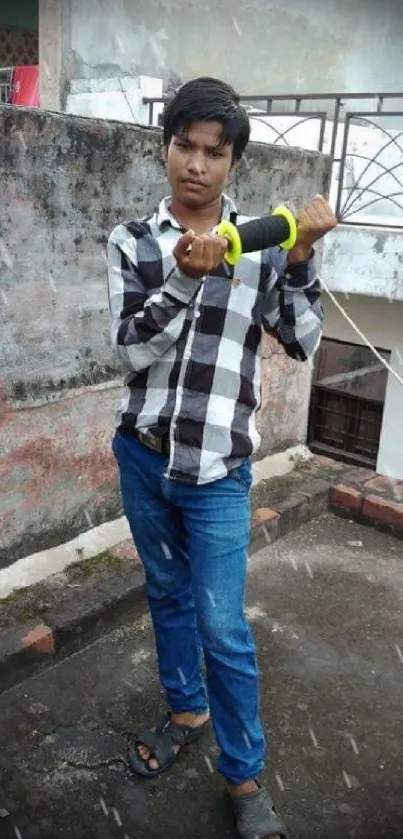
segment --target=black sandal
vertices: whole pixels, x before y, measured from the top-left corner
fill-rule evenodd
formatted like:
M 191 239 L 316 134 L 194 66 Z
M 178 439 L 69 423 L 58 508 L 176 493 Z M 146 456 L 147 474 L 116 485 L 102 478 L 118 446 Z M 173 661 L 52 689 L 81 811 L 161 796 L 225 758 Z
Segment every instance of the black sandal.
M 132 738 L 128 748 L 128 760 L 130 768 L 137 774 L 146 777 L 155 777 L 163 773 L 169 766 L 173 764 L 182 748 L 199 739 L 204 733 L 209 723 L 209 720 L 195 727 L 191 727 L 172 722 L 170 713 L 157 725 L 156 732 L 147 731 Z M 147 759 L 142 758 L 138 750 L 139 745 L 143 745 L 149 749 L 151 756 Z M 157 769 L 150 768 L 148 761 L 152 758 L 156 759 L 159 765 Z M 179 745 L 179 751 L 175 752 L 173 745 Z
M 238 832 L 241 839 L 265 839 L 269 837 L 279 836 L 283 839 L 289 839 L 289 834 L 276 809 L 269 793 L 257 780 L 258 788 L 255 792 L 233 795 L 226 791 L 233 813 L 236 819 Z

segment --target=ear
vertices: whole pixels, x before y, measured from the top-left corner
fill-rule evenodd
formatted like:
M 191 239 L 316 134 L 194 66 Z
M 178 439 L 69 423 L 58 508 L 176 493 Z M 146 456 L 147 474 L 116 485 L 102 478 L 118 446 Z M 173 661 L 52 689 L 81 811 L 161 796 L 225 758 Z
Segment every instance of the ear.
M 166 146 L 164 145 L 163 144 L 162 151 L 162 159 L 165 164 L 167 163 L 167 159 L 168 151 Z
M 232 160 L 230 172 L 232 173 L 238 166 L 240 162 L 240 160 L 236 158 L 233 158 Z

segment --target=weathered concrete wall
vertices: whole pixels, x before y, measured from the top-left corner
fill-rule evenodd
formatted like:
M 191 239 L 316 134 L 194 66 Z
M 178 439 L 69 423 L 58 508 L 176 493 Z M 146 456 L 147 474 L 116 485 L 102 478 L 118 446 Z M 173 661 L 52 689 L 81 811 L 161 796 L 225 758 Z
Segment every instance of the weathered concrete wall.
M 403 230 L 392 230 L 379 227 L 368 227 L 341 225 L 324 240 L 322 275 L 331 290 L 351 294 L 367 295 L 371 297 L 382 297 L 392 300 L 403 301 Z
M 401 46 L 403 35 L 403 7 L 400 0 L 325 0 L 223 0 L 218 5 L 207 0 L 117 0 L 112 4 L 99 0 L 54 0 L 63 10 L 63 79 L 119 76 L 123 74 L 161 76 L 166 84 L 208 73 L 224 77 L 234 83 L 242 93 L 401 90 Z
M 63 33 L 61 0 L 39 0 L 39 71 L 40 101 L 41 107 L 50 110 L 60 110 L 60 106 L 63 88 L 62 71 L 62 41 Z
M 108 310 L 104 242 L 113 225 L 125 218 L 149 212 L 167 191 L 164 169 L 160 156 L 160 133 L 154 130 L 3 106 L 0 110 L 0 178 L 2 186 L 0 245 L 1 274 L 0 383 L 0 499 L 1 565 L 31 551 L 51 546 L 118 513 L 119 503 L 115 466 L 110 451 L 115 412 L 120 400 L 120 379 L 109 340 Z M 246 163 L 239 168 L 229 191 L 243 210 L 256 213 L 267 211 L 278 203 L 292 198 L 298 205 L 328 188 L 330 161 L 315 153 L 268 146 L 251 146 Z M 309 366 L 292 362 L 268 342 L 264 372 L 265 400 L 260 425 L 264 438 L 261 454 L 305 439 L 310 375 Z

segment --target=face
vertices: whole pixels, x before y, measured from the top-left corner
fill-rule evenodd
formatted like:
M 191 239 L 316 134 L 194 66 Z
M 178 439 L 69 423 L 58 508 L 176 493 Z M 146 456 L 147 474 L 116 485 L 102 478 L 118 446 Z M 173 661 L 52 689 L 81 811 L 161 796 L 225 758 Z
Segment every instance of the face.
M 211 120 L 192 123 L 187 134 L 182 133 L 173 136 L 166 152 L 167 175 L 172 191 L 173 197 L 188 209 L 201 209 L 219 198 L 224 188 L 228 176 L 233 166 L 233 145 L 221 145 L 222 124 Z

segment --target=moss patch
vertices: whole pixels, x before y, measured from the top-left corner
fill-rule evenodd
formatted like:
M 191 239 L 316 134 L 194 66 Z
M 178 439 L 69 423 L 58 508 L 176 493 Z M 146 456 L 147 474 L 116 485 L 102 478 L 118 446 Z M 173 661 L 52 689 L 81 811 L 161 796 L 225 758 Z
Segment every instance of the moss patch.
M 94 577 L 101 577 L 113 571 L 117 572 L 123 568 L 124 560 L 115 556 L 109 551 L 105 551 L 91 558 L 77 561 L 62 572 L 62 580 L 60 574 L 53 575 L 45 580 L 32 586 L 14 590 L 10 595 L 0 601 L 0 627 L 12 626 L 18 623 L 25 623 L 37 619 L 46 619 L 46 615 L 60 603 L 66 601 L 71 595 L 71 584 L 82 584 Z
M 99 570 L 101 570 L 106 567 L 116 570 L 120 570 L 123 565 L 123 560 L 118 557 L 113 556 L 110 551 L 106 551 L 89 559 L 79 561 L 69 566 L 65 571 L 68 581 L 77 581 L 81 579 L 87 579 Z
M 25 623 L 43 616 L 52 606 L 52 599 L 51 592 L 46 592 L 43 586 L 34 586 L 15 590 L 6 598 L 0 600 L 0 626 L 4 626 L 11 625 L 15 623 Z

